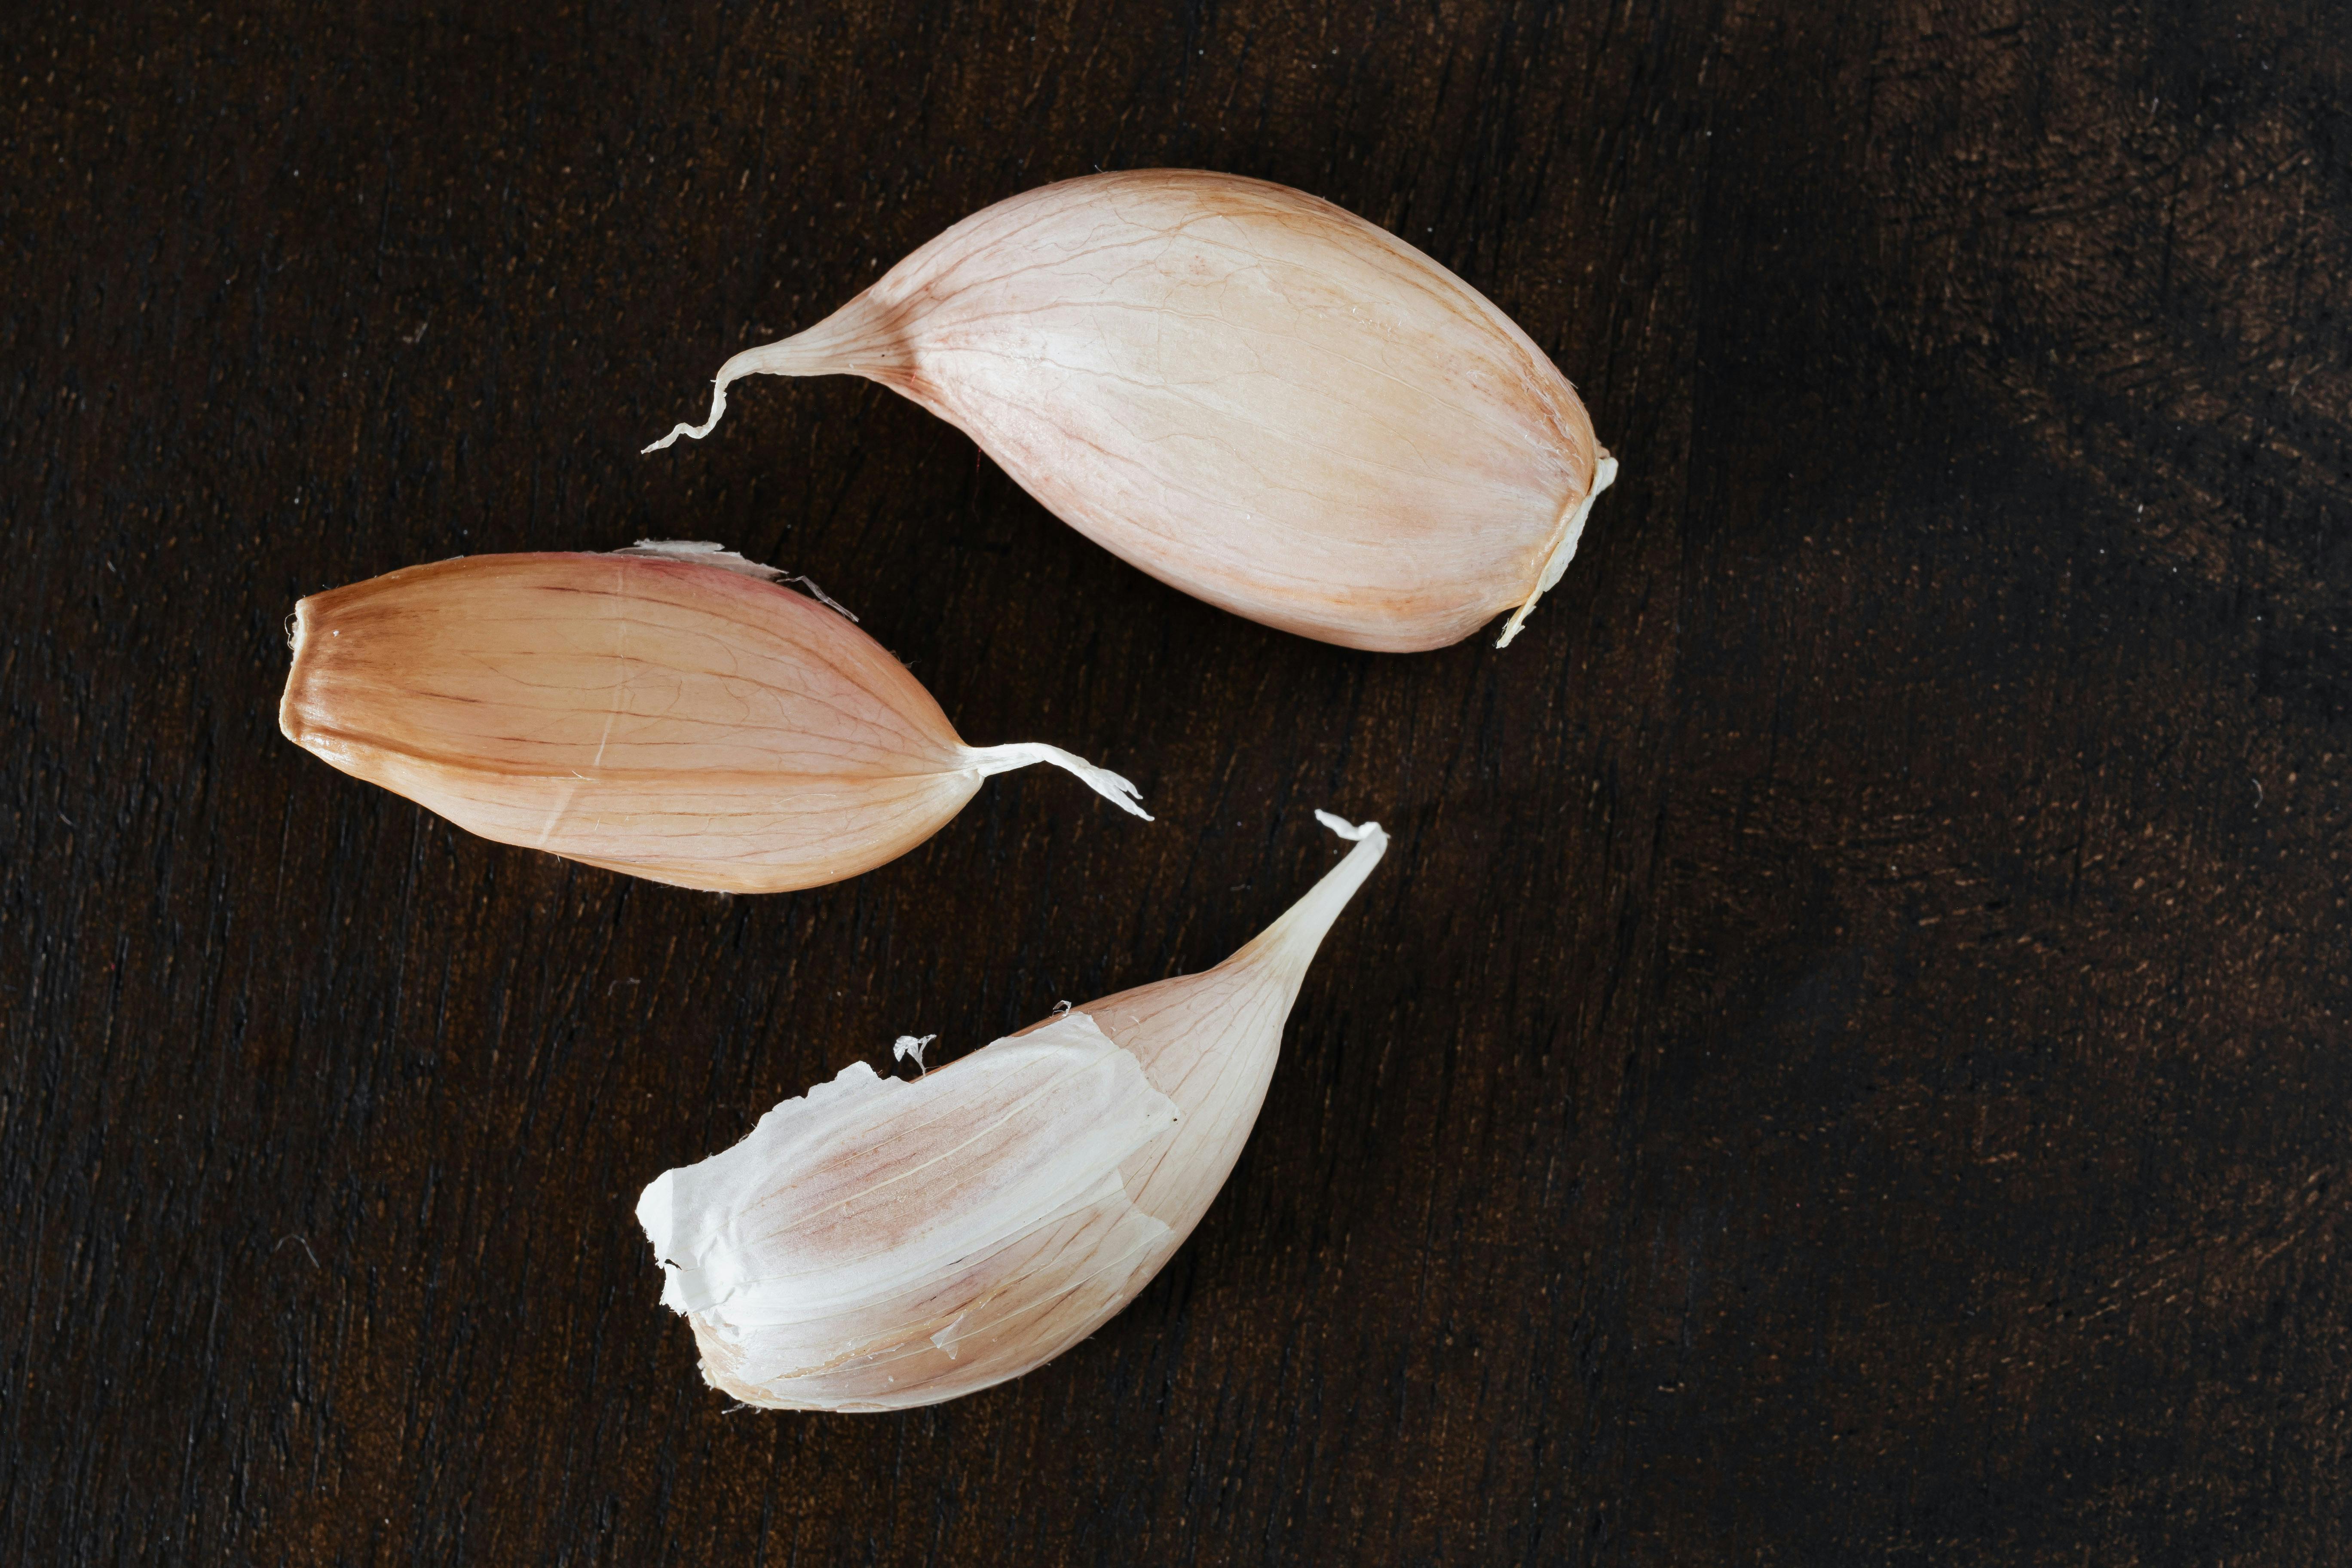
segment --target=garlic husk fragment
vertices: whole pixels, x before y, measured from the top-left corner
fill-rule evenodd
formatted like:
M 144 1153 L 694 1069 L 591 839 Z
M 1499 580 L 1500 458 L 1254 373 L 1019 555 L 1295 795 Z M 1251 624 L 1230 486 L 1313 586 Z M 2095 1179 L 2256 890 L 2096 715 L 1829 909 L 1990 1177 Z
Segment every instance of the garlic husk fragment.
M 1281 185 L 1204 171 L 1155 170 L 1097 174 L 1027 191 L 965 219 L 909 256 L 834 315 L 798 335 L 737 353 L 720 368 L 709 416 L 648 447 L 707 434 L 726 409 L 726 386 L 746 374 L 859 374 L 891 387 L 961 428 L 1051 511 L 1131 563 L 1189 594 L 1267 625 L 1360 649 L 1413 651 L 1451 645 L 1507 610 L 1507 644 L 1571 559 L 1594 498 L 1616 475 L 1575 389 L 1518 326 L 1475 289 L 1405 241 L 1332 205 Z
M 939 1403 L 1027 1373 L 1089 1335 L 1141 1289 L 1193 1229 L 1230 1173 L 1265 1099 L 1288 1012 L 1323 936 L 1386 848 L 1383 831 L 1317 814 L 1357 845 L 1303 900 L 1223 964 L 1063 1012 L 911 1081 L 880 1079 L 862 1063 L 769 1112 L 743 1142 L 695 1165 L 666 1173 L 645 1190 L 636 1211 L 666 1274 L 663 1302 L 689 1319 L 709 1384 L 747 1405 L 871 1412 Z
M 951 819 L 990 773 L 1042 761 L 1068 769 L 1124 809 L 1144 816 L 1128 780 L 1047 745 L 970 748 L 905 667 L 842 615 L 771 580 L 778 574 L 709 545 L 650 542 L 630 552 L 481 555 L 415 567 L 302 600 L 295 609 L 293 664 L 279 710 L 286 735 L 343 771 L 401 794 L 478 835 L 681 886 L 741 893 L 807 888 L 856 875 L 905 853 Z

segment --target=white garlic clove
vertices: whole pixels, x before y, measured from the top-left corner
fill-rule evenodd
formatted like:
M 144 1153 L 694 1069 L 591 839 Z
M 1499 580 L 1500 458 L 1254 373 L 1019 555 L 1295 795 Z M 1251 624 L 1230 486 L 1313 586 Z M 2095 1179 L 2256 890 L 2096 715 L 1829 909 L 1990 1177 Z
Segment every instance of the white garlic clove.
M 667 544 L 614 553 L 470 556 L 408 569 L 301 600 L 295 612 L 292 666 L 279 711 L 285 735 L 343 771 L 396 792 L 481 836 L 681 886 L 747 893 L 806 888 L 854 876 L 905 853 L 950 821 L 992 773 L 1044 761 L 1066 768 L 1127 811 L 1144 816 L 1128 780 L 1036 742 L 966 747 L 929 693 L 897 659 L 842 615 L 770 580 L 779 574 L 710 546 Z
M 1047 508 L 1126 561 L 1188 593 L 1267 625 L 1357 648 L 1408 652 L 1454 644 L 1507 610 L 1507 644 L 1571 559 L 1594 499 L 1617 472 L 1572 385 L 1510 319 L 1454 274 L 1402 239 L 1329 204 L 1278 184 L 1202 171 L 1151 170 L 1091 175 L 1029 191 L 970 216 L 908 257 L 833 316 L 796 336 L 734 354 L 720 369 L 709 417 L 646 448 L 707 434 L 725 410 L 727 384 L 749 374 L 862 375 L 892 387 L 959 426 Z
M 743 1142 L 697 1164 L 664 1173 L 646 1189 L 636 1211 L 666 1274 L 663 1302 L 689 1319 L 710 1384 L 747 1404 L 781 1408 L 886 1410 L 938 1403 L 1029 1372 L 1093 1332 L 1150 1281 L 1202 1217 L 1232 1169 L 1263 1102 L 1292 1001 L 1324 934 L 1386 849 L 1383 831 L 1317 816 L 1358 844 L 1303 900 L 1223 964 L 1066 1011 L 910 1081 L 880 1079 L 861 1064 L 769 1112 Z
M 1003 1041 L 912 1081 L 879 1078 L 863 1063 L 769 1112 L 743 1142 L 697 1164 L 665 1173 L 646 1189 L 637 1211 L 666 1271 L 663 1303 L 693 1320 L 713 1384 L 761 1405 L 897 1404 L 892 1394 L 986 1373 L 1078 1303 L 1125 1289 L 1133 1264 L 1167 1226 L 1136 1210 L 1118 1180 L 1118 1163 L 1178 1122 L 1175 1106 L 1148 1082 L 1139 1064 L 1082 1014 L 1072 1014 L 1026 1039 Z

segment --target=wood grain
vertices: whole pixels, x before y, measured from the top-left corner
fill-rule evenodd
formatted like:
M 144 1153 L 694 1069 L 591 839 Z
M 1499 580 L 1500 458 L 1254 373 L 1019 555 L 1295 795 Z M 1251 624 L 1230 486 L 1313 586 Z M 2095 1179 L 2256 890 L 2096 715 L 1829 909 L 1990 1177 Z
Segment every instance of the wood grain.
M 25 1563 L 2332 1563 L 2352 1554 L 2352 33 L 2338 5 L 1601 5 L 634 6 L 19 7 L 0 21 L 0 510 L 11 545 L 0 602 L 0 1558 Z M 748 384 L 710 441 L 642 459 L 730 350 L 814 321 L 966 212 L 1053 177 L 1141 165 L 1204 165 L 1300 185 L 1410 237 L 1507 310 L 1581 387 L 1625 474 L 1521 640 L 1400 659 L 1325 647 L 1220 616 L 1086 545 L 936 419 L 857 383 Z M 1158 1284 L 1093 1341 L 1015 1385 L 899 1417 L 734 1414 L 700 1384 L 629 1208 L 650 1176 L 732 1142 L 766 1106 L 913 1031 L 964 1050 L 1076 999 L 1213 963 L 1330 862 L 1310 807 L 1385 820 L 1397 843 L 1308 979 L 1261 1123 L 1224 1195 Z M 690 895 L 481 842 L 316 763 L 275 732 L 287 612 L 300 594 L 461 552 L 610 548 L 646 535 L 711 538 L 814 576 L 913 668 L 974 744 L 1044 738 L 1134 776 L 1160 822 L 1125 819 L 1063 777 L 1007 774 L 915 854 L 845 886 L 766 900 Z

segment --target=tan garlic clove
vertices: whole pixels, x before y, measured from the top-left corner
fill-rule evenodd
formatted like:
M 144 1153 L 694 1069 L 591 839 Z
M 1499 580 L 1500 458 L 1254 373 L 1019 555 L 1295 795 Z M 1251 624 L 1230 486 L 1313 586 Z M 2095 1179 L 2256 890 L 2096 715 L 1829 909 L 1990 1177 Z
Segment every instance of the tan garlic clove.
M 983 209 L 915 252 L 834 315 L 796 336 L 737 353 L 720 368 L 709 417 L 649 446 L 707 434 L 726 408 L 726 386 L 746 374 L 859 374 L 894 388 L 965 431 L 1018 482 L 1073 527 L 1161 581 L 1254 620 L 1327 641 L 1378 651 L 1415 651 L 1454 644 L 1507 610 L 1507 644 L 1572 558 L 1593 500 L 1616 474 L 1572 385 L 1509 318 L 1456 276 L 1402 239 L 1338 207 L 1285 186 L 1212 172 L 1153 170 L 1100 174 L 1041 187 Z
M 284 734 L 341 770 L 402 795 L 480 836 L 680 886 L 744 893 L 804 889 L 856 875 L 905 853 L 952 819 L 987 775 L 1044 761 L 1066 768 L 1127 811 L 1146 817 L 1128 780 L 1045 744 L 966 747 L 928 691 L 883 647 L 835 610 L 772 580 L 781 574 L 711 545 L 649 542 L 630 552 L 478 555 L 411 568 L 301 600 L 292 625 L 294 658 L 279 711 Z
M 743 1402 L 766 1407 L 875 1411 L 940 1403 L 1029 1372 L 1089 1335 L 1143 1288 L 1192 1230 L 1228 1176 L 1263 1103 L 1292 1002 L 1324 934 L 1386 849 L 1385 833 L 1317 813 L 1357 847 L 1271 927 L 1214 969 L 1118 994 L 1053 1017 L 911 1081 L 881 1079 L 862 1063 L 770 1111 L 742 1142 L 697 1164 L 667 1173 L 646 1188 L 636 1210 L 665 1272 L 664 1302 L 689 1319 L 709 1384 Z

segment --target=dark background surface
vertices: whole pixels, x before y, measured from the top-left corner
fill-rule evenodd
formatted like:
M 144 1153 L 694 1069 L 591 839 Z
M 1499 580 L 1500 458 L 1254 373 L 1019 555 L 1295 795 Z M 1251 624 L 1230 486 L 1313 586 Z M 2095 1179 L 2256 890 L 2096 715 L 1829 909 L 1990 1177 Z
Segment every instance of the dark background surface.
M 2352 1554 L 2352 1289 L 2347 1266 L 2352 759 L 2352 29 L 2344 5 L 1439 4 L 1412 6 L 794 6 L 10 10 L 0 176 L 0 1559 L 27 1563 L 2326 1563 Z M 721 356 L 815 320 L 957 217 L 1046 179 L 1149 164 L 1207 165 L 1300 185 L 1408 236 L 1512 312 L 1581 387 L 1625 475 L 1522 640 L 1400 658 L 1331 649 L 1226 617 L 1158 585 L 1055 523 L 948 426 L 860 382 L 750 383 L 711 441 L 646 458 L 635 447 L 701 407 Z M 1336 857 L 1310 807 L 1386 820 L 1397 843 L 1309 976 L 1262 1121 L 1223 1197 L 1158 1283 L 1094 1340 L 1015 1385 L 898 1417 L 736 1415 L 702 1385 L 630 1210 L 643 1182 L 732 1142 L 766 1106 L 915 1030 L 961 1052 L 1075 999 L 1210 963 L 1255 931 Z M 453 552 L 620 546 L 644 534 L 712 538 L 814 576 L 904 657 L 974 743 L 1047 739 L 1132 773 L 1160 822 L 1139 825 L 1043 770 L 1001 777 L 925 847 L 838 889 L 730 901 L 481 843 L 294 750 L 275 731 L 287 612 L 299 595 Z

